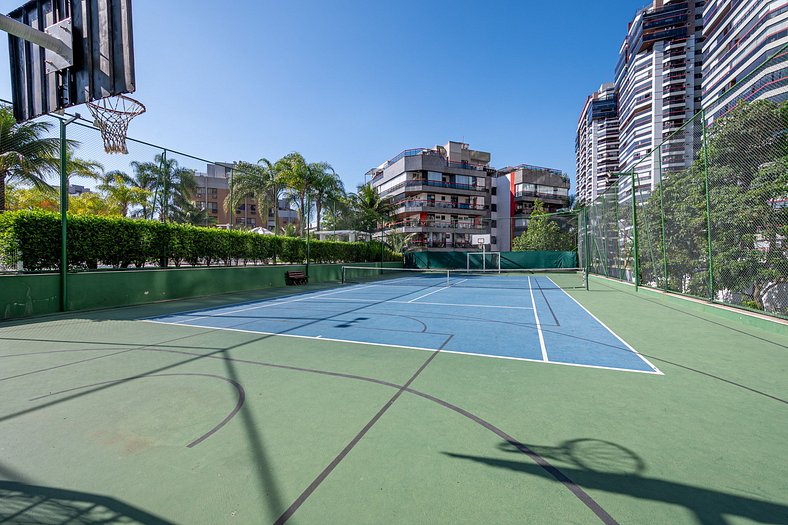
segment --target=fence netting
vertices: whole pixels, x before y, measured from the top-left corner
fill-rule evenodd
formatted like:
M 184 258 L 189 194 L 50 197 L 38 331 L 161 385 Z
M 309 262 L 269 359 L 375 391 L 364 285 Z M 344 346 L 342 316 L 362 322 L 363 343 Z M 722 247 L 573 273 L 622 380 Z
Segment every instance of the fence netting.
M 639 285 L 747 308 L 782 317 L 788 317 L 788 97 L 751 101 L 746 97 L 735 104 L 705 108 L 677 129 L 665 130 L 660 144 L 639 160 L 632 170 L 619 174 L 617 180 L 581 212 L 579 256 L 591 273 L 623 280 Z

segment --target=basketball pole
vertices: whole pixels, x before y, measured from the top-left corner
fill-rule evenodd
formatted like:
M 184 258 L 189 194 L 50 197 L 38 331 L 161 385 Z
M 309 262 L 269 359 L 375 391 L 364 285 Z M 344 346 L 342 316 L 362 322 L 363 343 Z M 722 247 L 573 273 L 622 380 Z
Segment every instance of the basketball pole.
M 67 219 L 68 203 L 68 176 L 67 155 L 66 126 L 81 117 L 77 114 L 67 120 L 59 119 L 60 127 L 60 202 L 61 236 L 60 273 L 60 310 L 65 313 L 68 309 L 67 288 L 68 265 L 67 246 L 67 229 L 68 223 Z

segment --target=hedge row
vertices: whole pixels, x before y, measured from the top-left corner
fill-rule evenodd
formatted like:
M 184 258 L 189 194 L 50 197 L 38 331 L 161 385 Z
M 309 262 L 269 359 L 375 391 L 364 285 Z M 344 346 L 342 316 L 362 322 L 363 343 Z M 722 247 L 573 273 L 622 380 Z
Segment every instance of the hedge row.
M 68 266 L 73 269 L 94 269 L 100 266 L 119 268 L 140 267 L 150 264 L 166 267 L 170 265 L 228 265 L 266 263 L 304 263 L 306 259 L 306 239 L 258 234 L 248 232 L 111 217 L 68 215 Z M 7 266 L 14 266 L 20 259 L 26 272 L 59 268 L 60 252 L 60 214 L 40 211 L 21 211 L 0 213 L 0 255 Z M 376 262 L 381 260 L 381 245 L 377 242 L 356 242 L 352 243 L 310 240 L 310 262 L 322 263 L 339 262 Z M 385 247 L 384 256 L 385 261 L 399 261 L 402 257 Z

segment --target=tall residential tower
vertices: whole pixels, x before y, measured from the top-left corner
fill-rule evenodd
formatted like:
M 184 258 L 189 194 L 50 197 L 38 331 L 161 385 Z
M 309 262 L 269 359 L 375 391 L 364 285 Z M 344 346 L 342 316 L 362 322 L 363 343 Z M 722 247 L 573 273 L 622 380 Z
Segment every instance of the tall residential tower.
M 587 98 L 578 122 L 575 148 L 576 152 L 576 166 L 577 178 L 576 193 L 578 204 L 590 203 L 615 180 L 618 169 L 618 159 L 619 137 L 617 103 L 614 83 L 605 83 L 594 94 Z
M 649 155 L 650 151 L 682 126 L 700 109 L 701 96 L 702 30 L 702 17 L 703 1 L 654 0 L 652 5 L 639 11 L 629 26 L 627 35 L 622 44 L 615 74 L 615 80 L 618 96 L 619 130 L 620 135 L 619 172 L 636 172 L 638 176 L 637 193 L 641 197 L 649 194 L 659 182 L 659 168 L 666 172 L 683 169 L 690 165 L 695 155 L 695 142 L 685 138 L 694 134 L 694 129 L 689 129 L 663 148 Z M 624 176 L 618 186 L 622 194 L 630 194 L 630 179 Z
M 788 100 L 788 49 L 784 49 L 788 41 L 788 0 L 765 0 L 707 0 L 703 14 L 704 33 L 703 94 L 703 106 L 708 109 L 706 116 L 709 121 L 722 117 L 740 101 L 767 99 L 777 102 Z

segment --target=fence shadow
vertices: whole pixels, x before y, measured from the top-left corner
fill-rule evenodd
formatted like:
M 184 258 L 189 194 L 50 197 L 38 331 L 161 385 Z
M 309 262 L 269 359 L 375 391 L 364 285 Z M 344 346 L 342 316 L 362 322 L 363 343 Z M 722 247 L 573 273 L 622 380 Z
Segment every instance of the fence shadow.
M 114 498 L 97 494 L 9 481 L 0 481 L 0 523 L 44 523 L 53 525 L 71 523 L 78 523 L 86 525 L 111 524 L 127 524 L 136 523 L 148 525 L 170 525 L 174 523 Z

